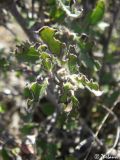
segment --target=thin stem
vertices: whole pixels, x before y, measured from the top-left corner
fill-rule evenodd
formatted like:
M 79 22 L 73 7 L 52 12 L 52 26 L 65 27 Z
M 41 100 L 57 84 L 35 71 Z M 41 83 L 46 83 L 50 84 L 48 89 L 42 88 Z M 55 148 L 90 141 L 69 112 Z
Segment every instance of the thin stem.
M 97 138 L 99 133 L 100 133 L 100 131 L 103 127 L 110 114 L 114 116 L 116 121 L 117 121 L 118 126 L 117 130 L 117 134 L 115 135 L 117 135 L 114 143 L 112 148 L 108 150 L 108 151 L 105 155 L 100 158 L 100 160 L 102 160 L 105 156 L 106 155 L 110 153 L 115 147 L 118 141 L 120 133 L 119 121 L 117 117 L 114 113 L 113 110 L 117 105 L 119 103 L 118 99 L 114 104 L 112 108 L 110 109 L 106 108 L 108 107 L 103 106 L 101 106 L 109 112 L 106 114 L 98 128 L 97 132 L 95 134 L 94 140 L 89 149 L 88 154 L 87 154 L 85 159 L 83 160 L 87 160 L 92 148 L 92 144 L 94 143 L 96 138 Z

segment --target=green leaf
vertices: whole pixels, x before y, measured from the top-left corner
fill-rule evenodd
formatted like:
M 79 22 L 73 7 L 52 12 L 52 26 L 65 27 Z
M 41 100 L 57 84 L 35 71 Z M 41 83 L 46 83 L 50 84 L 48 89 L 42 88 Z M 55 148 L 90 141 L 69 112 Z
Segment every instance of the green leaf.
M 43 44 L 38 47 L 38 51 L 43 52 L 45 52 L 48 48 L 46 44 Z
M 48 81 L 46 79 L 42 84 L 38 84 L 37 82 L 32 83 L 31 87 L 30 88 L 31 92 L 32 91 L 34 99 L 34 101 L 39 101 L 44 95 L 48 85 Z
M 52 7 L 50 14 L 50 15 L 52 19 L 53 20 L 57 21 L 58 20 L 63 20 L 65 16 L 65 12 L 61 9 L 56 7 Z
M 50 5 L 55 5 L 56 0 L 51 0 L 47 1 L 47 4 Z
M 98 83 L 92 81 L 92 80 L 90 81 L 86 81 L 86 85 L 90 88 L 96 90 L 100 89 L 99 88 Z
M 68 66 L 71 73 L 76 73 L 78 71 L 77 60 L 77 56 L 73 54 L 71 54 L 69 55 Z
M 95 63 L 93 57 L 89 54 L 91 51 L 94 44 L 92 44 L 92 41 L 88 42 L 84 42 L 81 40 L 79 41 L 78 42 L 78 46 L 80 49 L 80 60 L 81 58 L 80 64 L 82 61 L 83 66 L 88 68 L 92 70 L 97 68 L 95 65 L 97 64 Z
M 40 55 L 40 56 L 42 59 L 51 58 L 51 55 L 46 52 L 42 52 Z
M 48 46 L 51 52 L 54 54 L 60 55 L 62 47 L 63 44 L 58 40 L 55 38 L 55 34 L 56 30 L 47 26 L 45 26 L 39 30 L 39 34 L 41 38 Z
M 24 88 L 24 97 L 26 98 L 33 99 L 33 94 L 28 86 Z
M 65 4 L 64 6 L 64 2 L 63 4 L 62 0 L 56 0 L 58 1 L 61 8 L 66 14 L 68 16 L 72 18 L 79 18 L 79 17 L 81 14 L 83 12 L 76 9 L 74 9 L 74 13 L 71 13 L 71 12 Z
M 42 64 L 44 67 L 44 69 L 50 72 L 51 71 L 53 67 L 52 56 L 46 52 L 42 52 L 40 55 L 41 61 L 42 59 Z
M 17 47 L 16 52 L 15 50 L 16 58 L 19 60 L 17 61 L 28 62 L 35 63 L 35 61 L 39 60 L 39 55 L 40 57 L 39 53 L 35 48 L 35 47 L 27 42 Z
M 77 84 L 78 88 L 85 87 L 86 88 L 91 92 L 97 96 L 101 96 L 103 93 L 104 92 L 99 90 L 99 86 L 98 83 L 94 82 L 91 80 L 90 81 L 85 77 L 87 76 L 83 75 L 78 76 L 76 75 L 73 77 L 77 83 L 76 86 Z
M 60 103 L 66 103 L 67 101 L 68 95 L 65 93 L 63 93 L 60 97 Z
M 94 9 L 91 14 L 90 19 L 90 24 L 95 25 L 100 21 L 101 21 L 102 17 L 103 18 L 105 10 L 105 5 L 104 0 L 98 0 L 96 7 Z
M 97 96 L 101 96 L 103 93 L 103 91 L 100 91 L 99 88 L 98 84 L 95 82 L 89 81 L 88 83 L 87 81 L 85 87 L 90 91 Z
M 88 53 L 81 53 L 81 57 L 83 66 L 92 70 L 93 70 L 94 66 L 94 60 L 90 57 Z
M 79 102 L 77 98 L 73 95 L 72 97 L 71 95 L 71 100 L 74 106 L 78 106 Z
M 60 95 L 60 103 L 66 103 L 68 98 L 70 98 L 71 92 L 71 90 L 75 87 L 69 82 L 67 82 L 63 84 L 63 88 L 64 92 Z
M 95 67 L 94 65 L 95 71 L 99 71 L 101 67 L 101 65 L 99 61 L 98 60 L 94 60 L 94 63 Z
M 9 160 L 10 158 L 8 153 L 6 149 L 3 148 L 1 152 L 3 160 Z
M 70 89 L 73 89 L 75 87 L 69 82 L 67 82 L 63 84 L 64 92 L 65 93 L 69 93 Z
M 9 64 L 5 58 L 0 58 L 0 70 L 7 70 L 9 66 Z
M 6 109 L 4 105 L 0 103 L 0 113 L 5 113 Z
M 39 101 L 40 92 L 42 87 L 41 85 L 36 82 L 32 83 L 32 84 L 30 88 L 31 92 L 32 91 L 34 99 L 34 101 Z
M 26 135 L 30 133 L 34 128 L 38 126 L 39 125 L 37 125 L 33 123 L 29 123 L 24 125 L 20 128 L 20 130 L 22 133 L 22 134 Z
M 69 117 L 69 120 L 66 122 L 66 129 L 68 129 L 69 131 L 72 131 L 78 127 L 78 124 L 77 124 L 79 122 L 75 121 L 75 117 L 77 117 L 77 114 L 75 114 L 74 110 L 72 110 L 72 112 L 70 113 L 71 117 Z M 76 116 L 74 117 L 74 116 Z M 74 118 L 73 117 L 74 117 Z
M 11 151 L 13 155 L 18 156 L 20 152 L 20 148 L 18 147 L 16 147 L 11 150 L 13 151 Z
M 51 61 L 48 59 L 47 59 L 43 61 L 43 65 L 44 67 L 47 71 L 51 71 L 52 70 L 52 66 L 53 66 Z
M 47 91 L 48 84 L 48 80 L 46 78 L 42 84 L 42 86 L 40 92 L 39 98 L 42 98 L 44 96 L 46 89 Z

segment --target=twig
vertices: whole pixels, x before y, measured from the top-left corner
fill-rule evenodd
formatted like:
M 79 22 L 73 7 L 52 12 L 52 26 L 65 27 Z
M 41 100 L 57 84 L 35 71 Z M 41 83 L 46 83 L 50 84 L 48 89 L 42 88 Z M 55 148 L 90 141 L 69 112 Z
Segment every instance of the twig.
M 5 24 L 3 24 L 3 25 L 12 35 L 16 37 L 16 33 L 10 28 Z
M 106 59 L 106 57 L 108 53 L 109 44 L 111 40 L 112 35 L 115 24 L 119 14 L 120 10 L 119 4 L 118 4 L 115 2 L 116 3 L 114 7 L 115 8 L 115 12 L 114 10 L 112 21 L 108 29 L 108 32 L 107 37 L 104 37 L 103 49 L 104 57 L 103 55 L 102 65 L 100 73 L 100 76 L 98 77 L 102 77 L 104 70 Z M 101 79 L 100 80 L 101 82 Z
M 12 2 L 11 3 L 7 3 L 7 0 L 6 3 L 4 6 L 4 8 L 10 12 L 16 20 L 20 26 L 21 26 L 23 30 L 26 34 L 30 40 L 31 41 L 35 42 L 38 41 L 36 37 L 35 38 L 35 33 L 33 33 L 33 31 L 27 28 L 27 24 L 26 19 L 25 20 L 19 12 L 18 12 L 15 2 L 12 0 Z
M 102 143 L 94 133 L 92 130 L 93 129 L 90 129 L 88 125 L 82 120 L 82 122 L 85 127 L 91 134 L 97 143 L 101 146 L 103 146 L 103 144 Z
M 119 140 L 120 134 L 120 126 L 119 121 L 117 117 L 112 110 L 115 108 L 113 107 L 114 108 L 110 110 L 109 108 L 106 108 L 106 106 L 103 106 L 103 109 L 104 107 L 108 112 L 109 114 L 113 115 L 115 119 L 117 122 L 117 127 L 118 125 L 117 129 L 116 138 L 113 145 L 106 153 L 107 154 L 105 154 L 99 159 L 102 160 L 103 160 L 105 156 L 111 153 L 111 152 L 116 146 Z
M 114 104 L 112 108 L 110 109 L 106 108 L 108 107 L 102 106 L 102 107 L 108 111 L 108 112 L 104 118 L 103 119 L 99 127 L 98 128 L 97 132 L 95 133 L 95 137 L 97 137 L 100 131 L 108 118 L 111 113 L 115 118 L 117 122 L 118 126 L 119 126 L 119 120 L 118 119 L 116 115 L 114 114 L 113 109 L 117 106 L 118 100 L 114 103 Z M 119 127 L 117 129 L 116 139 L 112 148 L 110 149 L 109 150 L 103 157 L 102 155 L 102 158 L 105 157 L 106 154 L 110 153 L 113 148 L 115 148 L 116 144 L 117 144 L 120 132 L 120 127 Z M 92 146 L 91 144 L 89 151 L 84 160 L 87 160 L 92 148 Z M 94 144 L 95 140 L 95 138 L 93 142 Z

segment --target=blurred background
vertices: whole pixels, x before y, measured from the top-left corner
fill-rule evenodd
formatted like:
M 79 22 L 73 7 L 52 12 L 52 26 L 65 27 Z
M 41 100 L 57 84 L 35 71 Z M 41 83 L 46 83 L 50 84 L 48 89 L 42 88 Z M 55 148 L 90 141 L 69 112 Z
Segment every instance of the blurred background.
M 112 151 L 110 153 L 111 155 L 120 159 L 120 142 L 119 133 L 120 111 L 120 0 L 108 0 L 104 1 L 105 5 L 105 9 L 97 8 L 96 5 L 99 1 L 95 0 L 15 0 L 0 0 L 0 160 L 17 159 L 18 157 L 22 159 L 35 159 L 52 160 L 57 159 L 64 160 L 75 160 L 84 159 L 93 160 L 95 154 L 103 154 L 113 147 Z M 48 26 L 56 28 L 59 31 L 58 38 L 67 44 L 76 45 L 74 40 L 69 37 L 75 34 L 79 36 L 84 43 L 85 41 L 88 54 L 81 57 L 80 71 L 86 75 L 90 79 L 92 78 L 99 83 L 100 88 L 103 92 L 102 96 L 98 97 L 94 96 L 86 90 L 78 93 L 77 97 L 80 104 L 78 108 L 77 113 L 73 119 L 66 113 L 60 115 L 55 123 L 51 123 L 51 119 L 54 119 L 54 104 L 52 110 L 47 109 L 47 114 L 40 106 L 36 107 L 34 111 L 27 110 L 27 101 L 24 96 L 24 89 L 27 83 L 34 82 L 36 79 L 36 70 L 35 66 L 27 66 L 26 64 L 17 62 L 15 55 L 16 46 L 20 46 L 24 42 L 28 41 L 36 44 L 40 44 L 39 35 L 34 31 L 38 31 L 42 26 Z M 34 135 L 37 131 L 37 140 L 36 153 L 32 157 L 21 156 L 21 144 L 25 137 L 30 134 Z M 104 15 L 99 22 L 91 22 L 89 16 L 93 9 L 100 10 L 100 12 L 104 12 Z M 99 131 L 99 127 L 107 113 L 110 114 L 104 125 L 100 131 L 97 139 L 92 146 L 90 136 Z M 48 99 L 44 98 L 40 101 L 42 106 L 48 104 Z M 52 128 L 50 132 L 45 134 L 46 128 L 50 126 Z M 80 142 L 83 142 L 83 147 L 80 146 Z M 114 111 L 108 111 L 113 107 Z M 24 43 L 24 47 L 28 46 Z M 117 142 L 114 147 L 115 140 Z M 88 151 L 91 146 L 90 152 Z

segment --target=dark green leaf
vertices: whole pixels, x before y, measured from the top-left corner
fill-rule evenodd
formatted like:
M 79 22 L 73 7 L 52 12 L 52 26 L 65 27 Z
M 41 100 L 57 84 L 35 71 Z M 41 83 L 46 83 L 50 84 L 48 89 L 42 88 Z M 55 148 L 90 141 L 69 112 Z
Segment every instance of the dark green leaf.
M 39 101 L 40 92 L 42 87 L 42 85 L 41 85 L 36 82 L 32 83 L 32 84 L 30 88 L 31 92 L 32 91 L 34 99 L 34 101 Z
M 34 99 L 34 101 L 38 101 L 45 95 L 45 91 L 46 91 L 48 85 L 48 81 L 46 79 L 42 84 L 38 84 L 37 82 L 32 83 L 31 87 L 30 88 L 31 92 L 32 91 Z
M 65 160 L 78 160 L 73 156 L 69 156 L 68 158 L 67 156 Z
M 32 123 L 27 123 L 29 124 L 26 124 L 20 128 L 20 131 L 25 135 L 29 134 L 36 126 L 37 128 L 37 125 Z
M 51 9 L 51 13 L 50 13 L 52 20 L 63 20 L 64 16 L 65 16 L 65 12 L 61 9 L 56 7 L 54 7 Z
M 35 47 L 30 44 L 26 42 L 27 43 L 21 44 L 23 45 L 18 46 L 15 53 L 16 53 L 16 57 L 19 61 L 24 62 L 28 62 L 35 63 L 36 60 L 39 60 L 39 55 L 40 57 L 39 53 L 35 48 Z
M 99 61 L 98 60 L 94 60 L 94 63 L 95 71 L 99 71 L 101 67 L 101 65 Z
M 83 88 L 84 87 L 88 89 L 89 91 L 93 93 L 97 96 L 101 96 L 103 92 L 99 90 L 99 86 L 98 83 L 91 81 L 93 80 L 89 81 L 85 76 L 86 75 L 81 75 L 79 76 L 75 76 L 75 80 L 77 81 L 78 88 Z
M 9 64 L 5 58 L 0 58 L 0 69 L 5 70 L 7 70 L 9 66 Z
M 1 152 L 3 160 L 9 160 L 10 158 L 6 149 L 3 148 Z
M 68 66 L 71 73 L 76 73 L 78 71 L 77 60 L 77 56 L 73 54 L 71 54 L 69 55 Z
M 29 99 L 33 99 L 33 94 L 29 87 L 25 87 L 24 92 L 24 97 Z
M 63 93 L 60 97 L 60 103 L 66 103 L 67 101 L 67 99 L 68 95 L 64 93 L 64 95 Z

